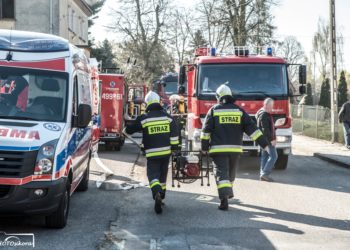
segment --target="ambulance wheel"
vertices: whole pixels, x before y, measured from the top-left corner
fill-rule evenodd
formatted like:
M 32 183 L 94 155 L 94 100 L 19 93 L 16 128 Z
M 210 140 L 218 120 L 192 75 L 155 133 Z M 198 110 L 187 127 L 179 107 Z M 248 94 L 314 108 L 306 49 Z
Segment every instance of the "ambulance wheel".
M 282 152 L 278 152 L 278 158 L 275 164 L 275 169 L 278 170 L 284 170 L 286 169 L 288 165 L 288 161 L 289 155 L 282 154 L 284 153 Z
M 84 192 L 88 190 L 89 182 L 90 166 L 91 157 L 90 155 L 88 162 L 87 167 L 84 173 L 83 177 L 76 190 L 80 192 Z
M 57 210 L 53 213 L 45 218 L 46 227 L 60 229 L 65 227 L 66 226 L 69 212 L 70 198 L 70 190 L 71 186 L 68 180 L 67 181 L 67 185 L 63 195 L 60 202 Z

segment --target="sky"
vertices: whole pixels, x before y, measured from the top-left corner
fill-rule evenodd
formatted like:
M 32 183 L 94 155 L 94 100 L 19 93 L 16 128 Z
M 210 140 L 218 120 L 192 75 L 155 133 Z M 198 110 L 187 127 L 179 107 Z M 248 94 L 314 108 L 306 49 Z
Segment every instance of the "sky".
M 274 24 L 277 28 L 275 33 L 275 37 L 280 40 L 287 36 L 291 35 L 295 36 L 302 45 L 307 56 L 309 56 L 312 49 L 312 38 L 317 29 L 319 18 L 324 18 L 328 23 L 329 17 L 329 0 L 278 0 L 279 4 L 273 8 L 273 13 L 275 17 Z M 336 0 L 336 16 L 337 32 L 341 32 L 344 38 L 344 49 L 345 69 L 350 72 L 350 0 Z M 105 5 L 102 10 L 92 29 L 92 33 L 95 37 L 96 41 L 100 41 L 106 38 L 111 39 L 115 39 L 112 33 L 108 32 L 104 29 L 104 25 L 107 25 L 112 20 L 108 17 L 109 9 L 116 6 L 117 0 L 107 0 Z M 197 2 L 193 0 L 177 0 L 178 4 L 182 6 L 192 6 Z

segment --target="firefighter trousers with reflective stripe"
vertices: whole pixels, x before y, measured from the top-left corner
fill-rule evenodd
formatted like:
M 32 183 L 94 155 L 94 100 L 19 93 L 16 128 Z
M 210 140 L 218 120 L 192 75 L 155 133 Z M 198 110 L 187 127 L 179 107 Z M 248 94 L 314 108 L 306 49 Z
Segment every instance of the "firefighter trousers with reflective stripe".
M 232 153 L 230 154 L 224 154 L 212 155 L 213 163 L 214 161 L 215 172 L 215 176 L 218 190 L 219 196 L 220 199 L 227 198 L 232 198 L 233 196 L 233 186 L 232 186 L 235 179 L 236 174 L 236 170 L 238 167 L 239 160 L 240 156 L 240 154 L 236 153 Z
M 155 197 L 156 193 L 160 193 L 163 200 L 165 198 L 166 188 L 166 182 L 170 157 L 166 156 L 167 157 L 151 158 L 147 159 L 147 174 L 151 189 L 153 198 Z

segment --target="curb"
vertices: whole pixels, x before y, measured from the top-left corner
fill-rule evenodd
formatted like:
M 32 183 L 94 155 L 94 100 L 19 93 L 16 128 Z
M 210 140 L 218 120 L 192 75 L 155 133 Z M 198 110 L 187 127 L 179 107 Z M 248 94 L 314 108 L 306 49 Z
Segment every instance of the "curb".
M 320 159 L 336 165 L 341 167 L 350 169 L 350 163 L 348 163 L 348 164 L 342 161 L 339 161 L 335 159 L 328 157 L 325 155 L 321 153 L 314 153 L 313 156 Z

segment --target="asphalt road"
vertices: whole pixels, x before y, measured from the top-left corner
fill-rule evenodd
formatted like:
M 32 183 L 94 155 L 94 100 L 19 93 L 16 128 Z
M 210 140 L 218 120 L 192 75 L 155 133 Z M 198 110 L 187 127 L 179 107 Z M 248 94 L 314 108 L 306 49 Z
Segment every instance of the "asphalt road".
M 252 162 L 243 161 L 238 172 L 238 177 L 235 183 L 235 198 L 230 204 L 230 210 L 226 212 L 217 210 L 218 200 L 213 178 L 211 176 L 211 186 L 201 187 L 199 182 L 172 188 L 169 181 L 165 210 L 162 215 L 156 215 L 153 210 L 153 203 L 149 188 L 144 187 L 123 191 L 106 191 L 95 187 L 102 170 L 94 160 L 92 166 L 90 189 L 87 193 L 75 193 L 72 198 L 70 216 L 67 228 L 60 230 L 47 230 L 44 226 L 42 218 L 21 218 L 0 220 L 0 230 L 9 233 L 34 233 L 36 237 L 36 249 L 126 249 L 221 249 L 350 249 L 350 170 L 333 166 L 313 157 L 298 143 L 294 148 L 287 171 L 274 171 L 275 183 L 258 182 L 258 171 Z M 127 143 L 120 152 L 100 152 L 99 156 L 103 164 L 115 173 L 114 180 L 130 182 L 135 181 L 146 182 L 145 175 L 144 158 L 141 157 L 135 165 L 138 154 L 136 146 Z

